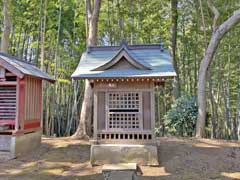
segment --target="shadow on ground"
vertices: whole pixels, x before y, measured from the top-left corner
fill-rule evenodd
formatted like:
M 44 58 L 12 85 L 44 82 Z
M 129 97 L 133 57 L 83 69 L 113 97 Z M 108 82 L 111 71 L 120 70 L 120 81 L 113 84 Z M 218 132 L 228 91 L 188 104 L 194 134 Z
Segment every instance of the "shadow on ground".
M 160 167 L 141 167 L 142 176 L 138 176 L 140 180 L 176 180 L 181 179 L 208 180 L 227 180 L 240 179 L 240 143 L 238 142 L 220 141 L 208 140 L 169 138 L 161 138 L 158 140 L 159 144 L 159 157 Z M 101 166 L 91 167 L 89 160 L 90 144 L 86 141 L 76 140 L 69 138 L 44 138 L 40 148 L 34 152 L 17 159 L 0 164 L 0 180 L 73 180 L 102 180 Z

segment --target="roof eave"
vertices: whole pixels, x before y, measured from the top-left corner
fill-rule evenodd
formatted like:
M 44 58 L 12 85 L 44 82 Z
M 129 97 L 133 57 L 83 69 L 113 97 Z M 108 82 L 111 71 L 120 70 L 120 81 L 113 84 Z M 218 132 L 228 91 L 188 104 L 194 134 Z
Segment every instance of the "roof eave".
M 137 76 L 127 77 L 123 76 L 113 77 L 107 76 L 109 77 L 103 76 L 71 76 L 72 79 L 77 80 L 92 79 L 138 79 L 145 78 L 143 79 L 148 78 L 148 79 L 163 78 L 168 78 L 170 79 L 176 77 L 176 75 L 168 75 L 164 76 Z
M 47 78 L 36 76 L 28 74 L 24 74 L 23 78 L 26 77 L 26 76 L 35 78 L 47 81 L 51 83 L 55 83 L 56 80 L 55 79 L 51 77 Z
M 30 76 L 44 80 L 49 81 L 47 82 L 54 83 L 55 81 L 55 79 L 51 77 L 47 78 L 48 75 L 46 73 L 42 72 L 44 74 L 45 74 L 46 77 L 37 76 L 30 74 L 25 73 L 20 70 L 13 65 L 8 62 L 7 60 L 0 57 L 0 65 L 4 68 L 11 72 L 19 78 L 21 79 L 25 77 L 26 76 Z
M 22 79 L 24 76 L 24 72 L 23 74 L 20 70 L 13 66 L 5 60 L 2 58 L 0 58 L 0 65 L 4 68 L 16 75 L 18 78 Z

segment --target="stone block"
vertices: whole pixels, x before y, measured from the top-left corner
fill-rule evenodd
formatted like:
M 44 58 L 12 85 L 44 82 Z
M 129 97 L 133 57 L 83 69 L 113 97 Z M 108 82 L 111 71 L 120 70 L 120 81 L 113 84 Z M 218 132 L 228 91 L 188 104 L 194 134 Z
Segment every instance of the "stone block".
M 148 165 L 155 166 L 159 165 L 158 160 L 157 146 L 153 145 L 136 145 L 116 144 L 100 144 L 96 145 L 92 145 L 91 148 L 91 155 L 90 160 L 92 165 L 114 164 L 123 163 L 136 163 L 139 165 Z
M 1 160 L 2 158 L 3 160 L 5 155 L 7 159 L 9 159 L 8 157 L 14 158 L 15 157 L 31 152 L 40 146 L 41 142 L 42 131 L 40 130 L 38 131 L 33 132 L 26 134 L 19 135 L 13 136 L 15 135 L 0 135 L 0 150 Z M 9 157 L 9 153 L 11 154 Z
M 10 151 L 11 149 L 11 144 L 12 136 L 10 135 L 0 135 L 0 151 Z
M 26 134 L 17 136 L 13 136 L 12 138 L 11 151 L 15 156 L 19 156 L 19 155 L 27 153 L 32 151 L 40 146 L 41 142 L 42 131 L 40 130 Z

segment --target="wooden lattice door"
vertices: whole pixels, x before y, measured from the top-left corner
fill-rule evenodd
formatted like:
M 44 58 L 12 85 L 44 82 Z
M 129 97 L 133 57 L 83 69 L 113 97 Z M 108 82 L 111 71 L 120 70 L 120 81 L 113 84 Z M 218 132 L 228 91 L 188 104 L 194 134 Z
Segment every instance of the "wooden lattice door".
M 142 93 L 138 92 L 109 92 L 106 94 L 107 112 L 107 124 L 107 129 L 112 131 L 117 130 L 133 131 L 137 131 L 142 129 Z

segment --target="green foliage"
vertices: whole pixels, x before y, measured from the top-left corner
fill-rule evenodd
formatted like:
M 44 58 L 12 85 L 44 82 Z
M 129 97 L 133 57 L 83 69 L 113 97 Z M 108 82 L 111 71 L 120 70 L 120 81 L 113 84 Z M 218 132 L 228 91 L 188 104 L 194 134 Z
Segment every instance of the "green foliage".
M 164 118 L 165 118 L 165 122 L 167 127 L 169 128 L 169 132 L 175 134 L 175 135 L 188 136 L 192 136 L 195 130 L 195 128 L 197 117 L 198 112 L 196 99 L 195 97 L 187 96 L 182 96 L 175 101 L 171 108 L 167 113 Z

